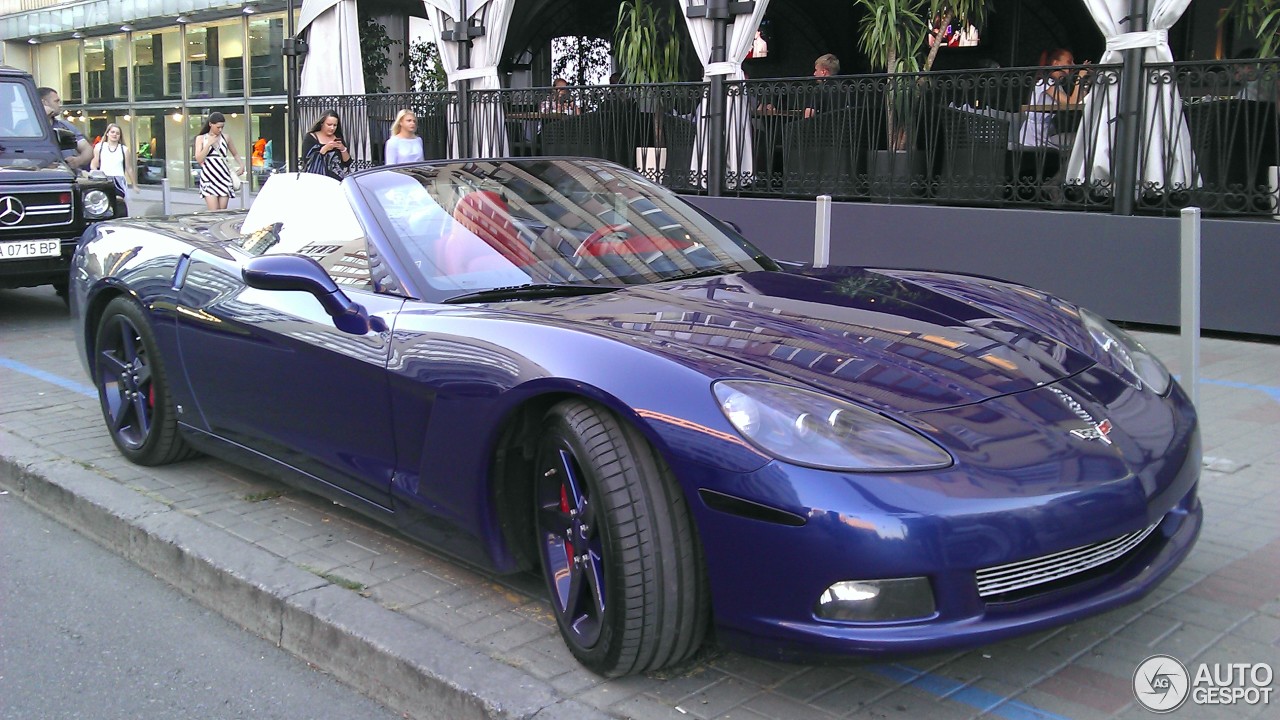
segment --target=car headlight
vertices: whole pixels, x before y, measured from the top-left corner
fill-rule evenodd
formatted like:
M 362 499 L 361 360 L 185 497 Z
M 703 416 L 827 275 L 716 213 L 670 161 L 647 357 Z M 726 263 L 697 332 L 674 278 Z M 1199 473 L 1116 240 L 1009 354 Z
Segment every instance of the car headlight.
M 1156 394 L 1163 395 L 1168 391 L 1171 384 L 1171 376 L 1163 364 L 1133 337 L 1097 314 L 1081 308 L 1080 317 L 1095 343 L 1117 363 L 1129 372 L 1134 385 L 1140 390 L 1144 381 Z
M 826 394 L 776 383 L 744 380 L 716 381 L 713 390 L 725 415 L 743 437 L 769 455 L 798 464 L 825 469 L 874 471 L 907 470 L 947 467 L 952 459 L 944 450 L 914 431 L 886 417 Z
M 100 219 L 112 216 L 112 204 L 111 199 L 107 193 L 99 189 L 92 189 L 85 192 L 82 197 L 86 217 L 93 219 Z

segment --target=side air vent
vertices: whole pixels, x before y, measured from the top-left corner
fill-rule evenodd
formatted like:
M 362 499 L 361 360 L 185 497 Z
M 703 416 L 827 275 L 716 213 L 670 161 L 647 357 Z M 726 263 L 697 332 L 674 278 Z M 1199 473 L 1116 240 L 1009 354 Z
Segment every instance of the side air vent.
M 715 510 L 759 521 L 782 525 L 798 527 L 806 524 L 806 519 L 802 516 L 765 505 L 708 489 L 700 489 L 699 494 L 705 504 Z

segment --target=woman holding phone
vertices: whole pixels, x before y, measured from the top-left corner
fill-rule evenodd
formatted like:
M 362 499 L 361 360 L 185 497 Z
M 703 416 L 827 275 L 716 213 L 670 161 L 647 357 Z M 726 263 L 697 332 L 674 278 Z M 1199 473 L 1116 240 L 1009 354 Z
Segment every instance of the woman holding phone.
M 330 110 L 320 117 L 302 140 L 303 166 L 306 172 L 325 175 L 340 180 L 346 175 L 346 168 L 350 166 L 352 160 L 344 141 L 339 117 L 335 111 Z

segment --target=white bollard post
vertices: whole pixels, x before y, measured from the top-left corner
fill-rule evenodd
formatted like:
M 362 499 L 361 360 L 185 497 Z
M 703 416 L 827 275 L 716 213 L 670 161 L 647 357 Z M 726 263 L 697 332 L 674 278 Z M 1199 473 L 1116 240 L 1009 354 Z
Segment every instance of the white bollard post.
M 1193 404 L 1198 406 L 1198 375 L 1201 320 L 1201 277 L 1200 272 L 1201 250 L 1201 209 L 1192 207 L 1181 210 L 1180 231 L 1181 257 L 1181 329 L 1183 342 L 1182 353 L 1182 383 Z
M 814 268 L 827 268 L 830 263 L 830 242 L 831 208 L 832 199 L 830 195 L 821 195 L 816 198 Z
M 1280 220 L 1280 166 L 1273 165 L 1268 167 L 1268 189 L 1273 201 L 1274 219 Z
M 161 180 L 162 206 L 163 214 L 167 216 L 172 214 L 171 203 L 170 183 L 169 179 L 166 177 Z

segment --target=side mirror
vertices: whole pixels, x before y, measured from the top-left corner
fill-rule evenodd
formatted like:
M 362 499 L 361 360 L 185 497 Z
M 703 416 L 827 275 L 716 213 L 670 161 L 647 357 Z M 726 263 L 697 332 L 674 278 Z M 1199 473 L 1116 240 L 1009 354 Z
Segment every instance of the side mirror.
M 55 127 L 54 130 L 57 140 L 58 145 L 60 150 L 75 150 L 77 147 L 77 142 L 74 132 L 61 127 Z
M 313 259 L 295 253 L 254 257 L 242 267 L 242 279 L 248 287 L 264 290 L 290 290 L 307 292 L 314 296 L 334 321 L 335 327 L 344 332 L 356 335 L 364 335 L 370 331 L 383 332 L 388 328 L 380 318 L 369 316 L 366 309 L 346 296 L 323 268 Z

